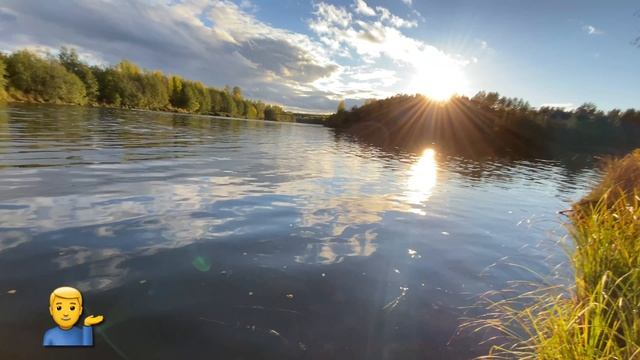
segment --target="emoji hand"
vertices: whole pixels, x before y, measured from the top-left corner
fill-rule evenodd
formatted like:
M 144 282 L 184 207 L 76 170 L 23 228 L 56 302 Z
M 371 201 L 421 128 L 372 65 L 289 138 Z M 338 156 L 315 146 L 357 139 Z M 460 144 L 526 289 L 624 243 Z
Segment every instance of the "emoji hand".
M 86 317 L 84 321 L 84 326 L 92 326 L 100 323 L 103 321 L 104 317 L 101 315 L 95 316 L 91 315 L 87 317 Z

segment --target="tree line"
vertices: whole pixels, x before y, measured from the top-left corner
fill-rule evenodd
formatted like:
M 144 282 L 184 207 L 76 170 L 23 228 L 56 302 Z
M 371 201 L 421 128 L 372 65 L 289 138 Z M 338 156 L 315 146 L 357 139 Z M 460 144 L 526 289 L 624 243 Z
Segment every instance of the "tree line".
M 496 155 L 508 153 L 519 155 L 552 155 L 568 151 L 595 153 L 623 153 L 640 146 L 640 111 L 633 109 L 622 110 L 614 109 L 606 113 L 591 103 L 586 103 L 573 110 L 551 107 L 534 108 L 527 102 L 521 99 L 502 96 L 495 92 L 482 91 L 472 97 L 455 96 L 446 102 L 435 102 L 421 95 L 397 95 L 386 99 L 366 101 L 364 105 L 347 110 L 343 101 L 339 103 L 337 112 L 328 118 L 326 125 L 355 135 L 380 146 L 414 151 L 429 146 L 435 146 L 443 151 L 476 155 Z
M 0 100 L 85 105 L 101 105 L 117 107 L 181 112 L 282 121 L 294 121 L 293 114 L 285 111 L 282 107 L 244 98 L 241 88 L 227 86 L 222 89 L 207 87 L 203 83 L 186 79 L 176 75 L 166 75 L 159 71 L 144 70 L 131 61 L 123 60 L 116 65 L 105 67 L 88 65 L 80 60 L 76 50 L 63 47 L 57 57 L 50 55 L 44 57 L 25 49 L 8 54 L 0 54 Z

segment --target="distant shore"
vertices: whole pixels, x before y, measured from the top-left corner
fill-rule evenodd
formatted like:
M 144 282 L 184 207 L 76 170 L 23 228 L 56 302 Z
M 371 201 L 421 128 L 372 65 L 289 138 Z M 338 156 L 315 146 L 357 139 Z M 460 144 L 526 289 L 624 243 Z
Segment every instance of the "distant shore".
M 178 109 L 153 109 L 131 108 L 119 107 L 107 104 L 88 104 L 82 105 L 66 103 L 50 103 L 38 101 L 9 100 L 0 102 L 0 110 L 3 106 L 20 105 L 32 105 L 55 106 L 65 106 L 86 108 L 107 109 L 121 110 L 142 112 L 171 114 L 176 115 L 197 116 L 210 117 L 219 119 L 238 120 L 248 120 L 287 123 L 294 123 L 314 125 L 325 125 L 327 115 L 304 114 L 292 113 L 294 117 L 293 121 L 270 120 L 264 119 L 252 119 L 244 117 L 231 116 L 225 113 L 191 113 Z

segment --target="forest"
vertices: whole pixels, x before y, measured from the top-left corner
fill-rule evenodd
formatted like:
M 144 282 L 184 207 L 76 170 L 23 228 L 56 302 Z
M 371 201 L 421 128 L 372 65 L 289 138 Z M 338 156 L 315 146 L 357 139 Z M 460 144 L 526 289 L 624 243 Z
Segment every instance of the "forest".
M 42 56 L 28 50 L 21 50 L 8 54 L 0 54 L 0 101 L 38 102 L 59 104 L 92 105 L 180 112 L 281 121 L 294 121 L 293 114 L 284 111 L 282 107 L 244 98 L 241 88 L 227 86 L 222 89 L 207 87 L 202 82 L 188 80 L 176 75 L 166 75 L 159 71 L 144 70 L 137 65 L 127 60 L 123 60 L 117 64 L 109 67 L 91 66 L 81 61 L 76 50 L 62 47 L 57 57 L 52 55 Z
M 439 151 L 457 154 L 489 156 L 496 155 L 536 156 L 551 157 L 566 152 L 622 154 L 640 146 L 640 111 L 633 109 L 624 110 L 614 109 L 605 113 L 591 103 L 586 103 L 573 110 L 549 107 L 534 108 L 522 99 L 505 97 L 495 92 L 479 92 L 474 97 L 456 96 L 445 102 L 433 101 L 421 95 L 397 95 L 386 99 L 366 101 L 363 106 L 347 110 L 343 101 L 339 103 L 337 112 L 329 117 L 326 125 L 350 134 L 382 147 L 418 151 L 427 147 L 436 147 Z

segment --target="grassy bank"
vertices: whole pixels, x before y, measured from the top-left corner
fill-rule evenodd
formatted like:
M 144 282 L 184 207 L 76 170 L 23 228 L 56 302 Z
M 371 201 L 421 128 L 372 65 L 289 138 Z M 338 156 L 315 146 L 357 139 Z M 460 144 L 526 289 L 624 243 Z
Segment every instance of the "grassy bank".
M 500 345 L 493 346 L 487 359 L 640 359 L 640 149 L 621 159 L 609 162 L 603 180 L 589 195 L 574 205 L 570 215 L 569 231 L 574 244 L 568 250 L 575 278 L 572 287 L 520 284 L 519 295 L 510 298 L 505 291 L 488 293 L 484 298 L 489 314 L 478 320 L 469 322 L 465 326 L 496 333 L 492 340 Z

